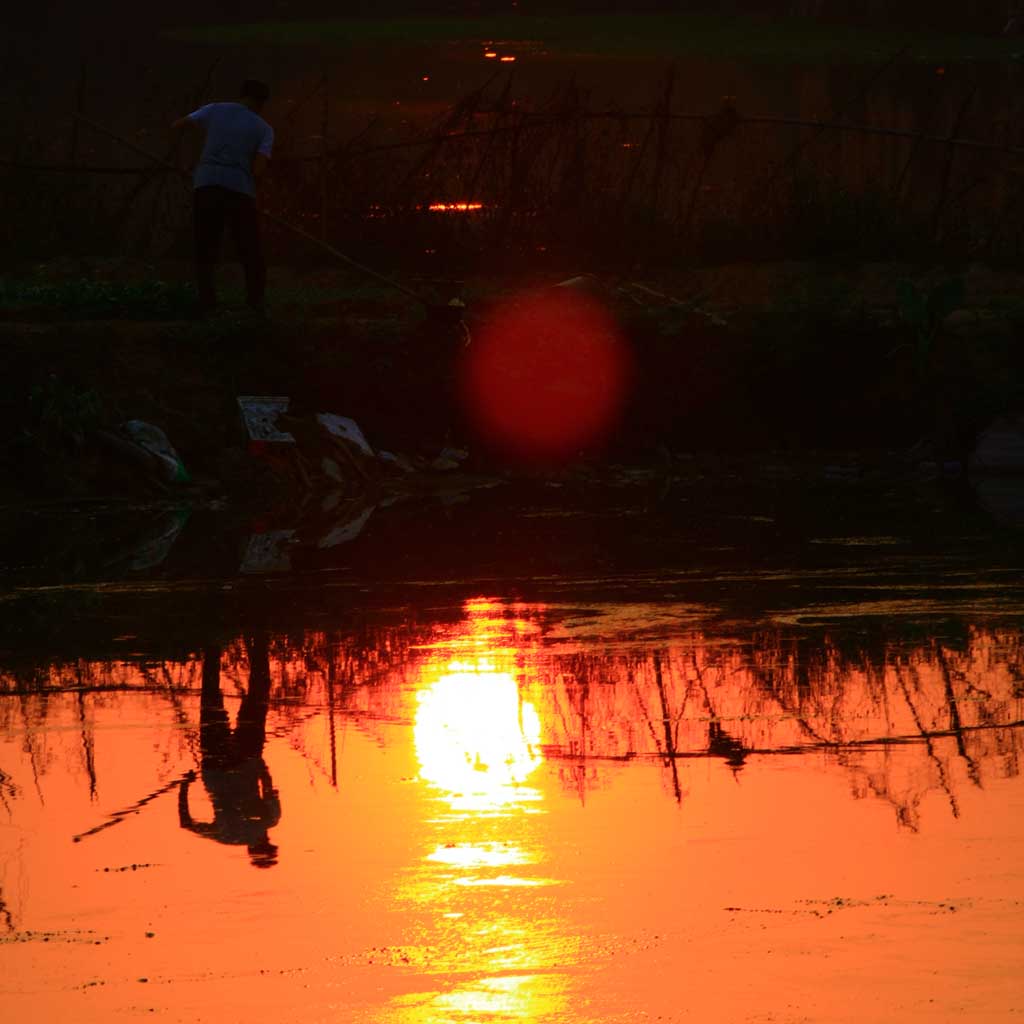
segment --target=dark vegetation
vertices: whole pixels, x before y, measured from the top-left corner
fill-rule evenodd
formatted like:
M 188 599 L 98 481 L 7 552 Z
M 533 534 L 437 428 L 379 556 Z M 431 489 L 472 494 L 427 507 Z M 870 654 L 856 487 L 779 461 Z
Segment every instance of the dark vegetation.
M 470 444 L 476 471 L 498 468 L 468 435 L 449 385 L 463 336 L 454 326 L 436 322 L 413 305 L 377 291 L 301 293 L 287 314 L 263 323 L 237 314 L 199 323 L 79 318 L 116 307 L 118 288 L 70 284 L 61 300 L 76 322 L 11 323 L 0 329 L 9 371 L 18 386 L 5 389 L 1 413 L 13 428 L 0 451 L 6 481 L 18 492 L 63 499 L 94 494 L 163 495 L 95 443 L 95 433 L 132 418 L 157 423 L 166 431 L 197 481 L 195 494 L 267 498 L 276 483 L 259 464 L 245 458 L 235 394 L 289 394 L 297 410 L 337 411 L 355 418 L 375 446 L 430 457 L 447 444 Z M 619 462 L 646 458 L 656 451 L 806 454 L 839 450 L 885 453 L 918 447 L 917 459 L 964 462 L 977 433 L 998 413 L 1024 405 L 1024 315 L 1012 309 L 969 314 L 962 324 L 947 315 L 962 302 L 963 278 L 901 280 L 892 307 L 873 306 L 841 281 L 818 281 L 815 294 L 796 296 L 797 305 L 711 313 L 699 303 L 654 298 L 629 286 L 594 280 L 631 342 L 638 368 L 631 400 L 610 446 L 580 454 Z M 467 286 L 471 330 L 489 321 L 498 300 L 517 290 L 516 281 L 499 288 L 491 281 Z M 168 287 L 157 294 L 187 302 L 188 291 Z
M 274 290 L 268 324 L 227 315 L 211 323 L 184 323 L 194 301 L 186 267 L 190 245 L 187 147 L 166 145 L 158 127 L 222 90 L 221 51 L 272 31 L 257 24 L 203 30 L 214 51 L 164 41 L 129 110 L 98 101 L 126 84 L 88 58 L 72 63 L 67 98 L 101 128 L 63 114 L 43 133 L 11 106 L 4 114 L 11 131 L 0 166 L 0 312 L 9 378 L 1 400 L 5 421 L 15 425 L 0 447 L 8 478 L 26 491 L 60 496 L 132 489 L 130 473 L 110 469 L 89 438 L 126 417 L 162 425 L 195 473 L 239 494 L 254 486 L 253 469 L 241 464 L 235 394 L 290 394 L 301 405 L 353 415 L 376 444 L 413 451 L 465 439 L 446 384 L 457 339 L 399 296 L 358 285 L 314 244 L 321 238 L 440 301 L 465 278 L 471 329 L 485 323 L 495 299 L 523 287 L 547 286 L 582 270 L 593 272 L 638 355 L 637 389 L 611 450 L 584 454 L 628 458 L 651 450 L 903 449 L 924 441 L 933 460 L 962 460 L 984 423 L 1023 402 L 1021 303 L 986 287 L 986 269 L 1019 266 L 1024 226 L 1020 167 L 1024 146 L 1014 89 L 1018 69 L 1006 39 L 956 41 L 995 60 L 934 65 L 916 41 L 787 24 L 766 34 L 764 23 L 690 18 L 705 58 L 748 52 L 751 40 L 776 59 L 841 45 L 858 58 L 823 77 L 829 104 L 814 113 L 758 113 L 756 94 L 707 98 L 705 66 L 628 64 L 628 106 L 576 78 L 542 88 L 472 52 L 473 78 L 481 83 L 455 99 L 405 97 L 405 114 L 380 96 L 369 119 L 352 105 L 328 53 L 362 41 L 395 42 L 411 25 L 369 21 L 336 29 L 297 22 L 271 29 L 305 71 L 288 78 L 269 114 L 279 136 L 264 205 L 308 236 L 267 224 Z M 763 302 L 721 293 L 712 269 L 741 262 L 796 266 L 797 284 Z M 169 55 L 187 53 L 196 77 L 186 88 L 163 81 Z M 593 44 L 611 54 L 615 18 L 587 19 Z M 893 268 L 885 288 L 862 288 L 856 269 L 875 263 Z M 572 43 L 568 19 L 546 20 L 555 45 Z M 653 46 L 652 23 L 639 20 L 629 46 Z M 309 73 L 309 34 L 321 37 L 320 71 Z M 636 281 L 655 287 L 656 300 L 630 289 Z
M 1024 148 L 1018 109 L 998 67 L 908 67 L 900 50 L 839 78 L 833 108 L 814 115 L 757 112 L 756 97 L 722 96 L 703 109 L 692 101 L 692 71 L 674 64 L 660 80 L 649 73 L 644 90 L 628 108 L 570 80 L 542 95 L 521 91 L 514 74 L 502 68 L 450 105 L 408 98 L 410 115 L 383 111 L 360 124 L 328 71 L 296 80 L 295 92 L 270 113 L 279 135 L 263 202 L 272 214 L 386 267 L 462 273 L 485 266 L 496 272 L 548 264 L 614 270 L 757 260 L 1020 261 L 1024 224 L 1020 171 Z M 216 59 L 189 98 L 166 97 L 111 134 L 65 116 L 69 139 L 25 129 L 0 164 L 0 257 L 8 266 L 61 253 L 91 260 L 121 254 L 185 256 L 189 250 L 189 192 L 187 179 L 188 147 L 146 142 L 172 115 L 209 99 Z M 278 262 L 309 262 L 321 256 L 307 241 L 271 225 L 267 241 Z M 914 83 L 900 103 L 891 98 L 886 78 Z M 440 204 L 473 204 L 469 210 L 440 210 Z

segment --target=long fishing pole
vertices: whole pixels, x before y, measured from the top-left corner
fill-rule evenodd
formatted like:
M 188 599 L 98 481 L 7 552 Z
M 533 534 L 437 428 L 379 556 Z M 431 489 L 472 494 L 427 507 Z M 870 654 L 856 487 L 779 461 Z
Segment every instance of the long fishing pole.
M 265 209 L 260 209 L 262 215 L 278 226 L 310 242 L 326 251 L 356 271 L 396 290 L 424 305 L 428 310 L 433 308 L 433 304 L 416 291 L 354 260 L 324 240 L 313 235 L 296 225 Z M 189 177 L 189 173 L 108 128 L 101 125 L 82 114 L 76 112 L 73 116 L 94 130 L 114 140 L 153 163 L 171 171 L 185 178 Z
M 180 785 L 182 781 L 194 778 L 195 773 L 190 771 L 182 774 L 140 799 L 130 806 L 114 812 L 102 823 L 72 837 L 72 842 L 79 843 L 82 839 L 96 834 L 122 822 L 128 817 L 141 811 L 143 807 L 161 795 Z

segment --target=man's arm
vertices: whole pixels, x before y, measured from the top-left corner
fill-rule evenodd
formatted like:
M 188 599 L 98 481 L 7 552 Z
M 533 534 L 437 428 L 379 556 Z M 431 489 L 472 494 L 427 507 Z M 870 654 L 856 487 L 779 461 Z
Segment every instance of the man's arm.
M 214 823 L 205 823 L 195 822 L 190 814 L 188 802 L 188 788 L 195 779 L 197 774 L 193 771 L 189 771 L 179 785 L 178 802 L 179 823 L 181 827 L 201 836 L 215 836 L 217 831 Z
M 171 130 L 179 131 L 189 126 L 196 126 L 204 124 L 209 116 L 212 103 L 201 107 L 189 114 L 174 121 L 171 126 Z
M 253 178 L 258 181 L 262 176 L 266 172 L 272 152 L 274 140 L 274 131 L 269 125 L 265 125 L 263 137 L 253 158 L 252 165 Z
M 194 771 L 189 771 L 179 784 L 178 802 L 179 824 L 185 828 L 191 828 L 194 824 L 189 810 L 188 795 L 188 790 L 189 786 L 196 776 Z

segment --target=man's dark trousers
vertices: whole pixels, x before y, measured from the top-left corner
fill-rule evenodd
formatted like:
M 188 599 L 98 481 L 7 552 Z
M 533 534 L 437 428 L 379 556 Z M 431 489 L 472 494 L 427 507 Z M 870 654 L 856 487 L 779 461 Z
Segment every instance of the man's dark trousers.
M 253 197 L 218 186 L 204 186 L 194 189 L 194 225 L 197 281 L 199 306 L 201 310 L 212 310 L 216 304 L 215 271 L 224 229 L 226 225 L 234 239 L 245 274 L 248 305 L 262 310 L 265 293 L 266 272 L 262 249 L 258 212 Z

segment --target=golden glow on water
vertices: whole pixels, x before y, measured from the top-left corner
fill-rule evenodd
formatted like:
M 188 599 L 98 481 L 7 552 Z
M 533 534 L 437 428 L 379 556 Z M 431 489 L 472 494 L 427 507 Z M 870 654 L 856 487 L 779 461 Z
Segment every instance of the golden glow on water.
M 448 1019 L 471 1021 L 485 1019 L 501 1019 L 544 1021 L 564 1004 L 564 986 L 546 975 L 509 975 L 497 977 L 488 977 L 439 997 L 435 1005 L 438 1016 L 452 1014 Z
M 358 1024 L 588 1024 L 595 1021 L 762 1019 L 767 1005 L 797 1016 L 843 1024 L 906 1022 L 1006 1020 L 1019 1004 L 1023 876 L 1016 853 L 1024 842 L 1022 635 L 1019 627 L 982 623 L 924 641 L 842 632 L 713 632 L 698 621 L 690 604 L 531 605 L 484 598 L 366 629 L 275 634 L 262 649 L 270 693 L 263 760 L 280 798 L 280 820 L 269 829 L 280 856 L 262 871 L 242 846 L 201 837 L 181 823 L 180 784 L 197 770 L 188 805 L 199 823 L 224 814 L 214 763 L 202 772 L 203 725 L 211 722 L 203 656 L 145 664 L 131 658 L 65 662 L 31 675 L 0 671 L 0 1001 L 10 1018 L 103 1023 L 142 1014 L 182 1020 L 343 1020 Z M 223 646 L 220 685 L 229 722 L 237 725 L 256 680 L 253 644 L 242 636 Z
M 509 673 L 496 670 L 491 662 L 483 658 L 474 663 L 450 662 L 442 676 L 418 693 L 414 732 L 414 740 L 422 778 L 443 791 L 453 808 L 487 812 L 512 804 L 521 804 L 538 799 L 537 792 L 523 785 L 542 761 L 537 750 L 540 739 L 540 720 L 533 705 L 520 699 L 516 681 Z
M 516 846 L 510 846 L 495 842 L 460 845 L 454 843 L 439 847 L 427 856 L 426 860 L 462 868 L 505 867 L 534 863 L 535 857 L 526 851 Z
M 531 679 L 536 670 L 536 624 L 517 617 L 506 605 L 483 598 L 465 602 L 463 622 L 417 647 L 426 656 L 417 677 L 413 737 L 420 778 L 430 799 L 426 829 L 433 834 L 419 867 L 411 871 L 400 888 L 399 899 L 430 910 L 457 950 L 457 978 L 397 1015 L 416 1024 L 498 1020 L 531 1021 L 553 1019 L 566 1012 L 565 982 L 548 974 L 565 951 L 567 926 L 546 906 L 542 913 L 534 897 L 562 881 L 542 875 L 548 857 L 538 824 L 544 820 L 542 790 L 533 783 L 542 763 L 540 714 L 529 696 Z
M 522 694 L 521 681 L 525 683 L 531 661 L 526 644 L 534 627 L 523 619 L 502 617 L 503 605 L 483 598 L 466 602 L 464 623 L 420 649 L 429 652 L 418 681 L 413 737 L 421 778 L 441 793 L 454 811 L 492 814 L 513 805 L 524 811 L 539 800 L 539 792 L 525 784 L 540 765 L 541 720 L 534 704 Z

